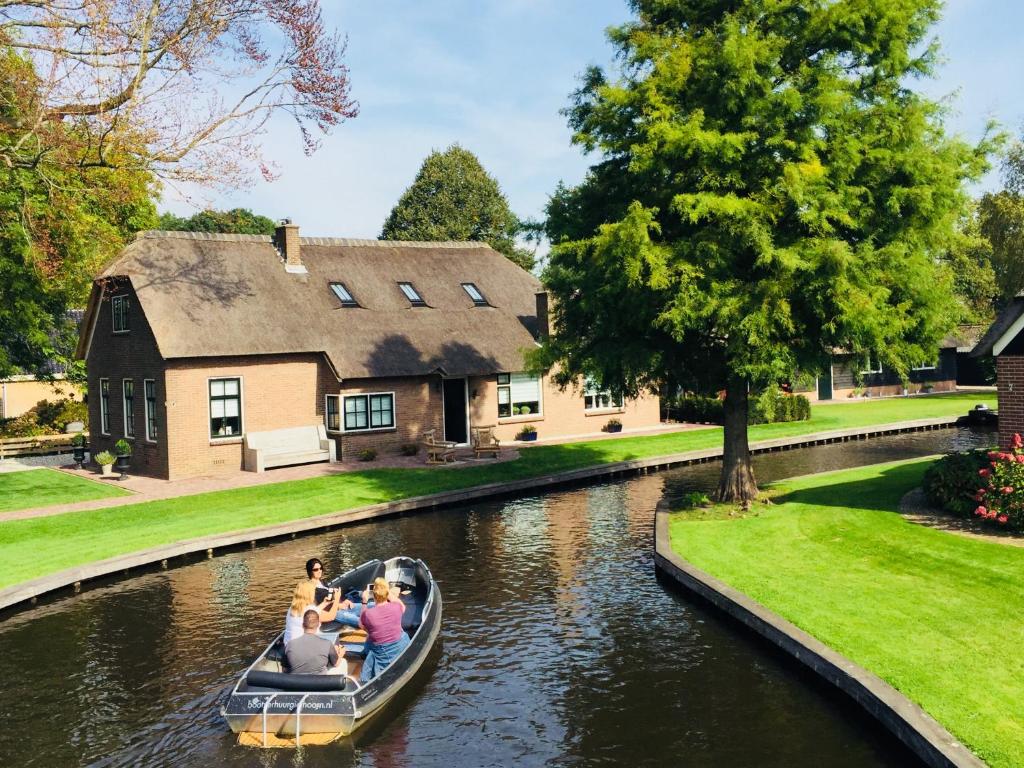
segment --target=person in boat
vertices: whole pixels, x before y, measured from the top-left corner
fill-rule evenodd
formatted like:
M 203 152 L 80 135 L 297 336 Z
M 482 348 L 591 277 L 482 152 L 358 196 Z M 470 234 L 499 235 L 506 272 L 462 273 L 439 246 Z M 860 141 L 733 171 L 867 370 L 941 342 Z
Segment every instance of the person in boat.
M 289 642 L 286 647 L 285 653 L 291 674 L 347 674 L 347 666 L 343 654 L 335 644 L 317 634 L 320 624 L 319 612 L 314 608 L 305 611 L 302 617 L 303 633 Z
M 335 591 L 333 595 L 323 581 L 324 567 L 320 559 L 315 557 L 307 560 L 305 567 L 307 575 L 314 582 L 318 595 L 326 594 L 327 598 L 337 601 L 340 596 Z M 338 605 L 335 620 L 353 627 L 359 627 L 358 619 L 363 607 L 361 604 L 348 599 L 342 599 Z
M 360 617 L 359 626 L 367 632 L 366 655 L 360 674 L 360 683 L 364 684 L 376 676 L 392 663 L 406 646 L 410 643 L 410 639 L 402 627 L 402 617 L 405 607 L 399 596 L 399 589 L 390 587 L 385 579 L 378 577 L 373 581 L 372 590 L 366 589 L 361 597 L 365 605 Z M 368 605 L 372 595 L 375 605 Z
M 311 579 L 304 579 L 299 581 L 294 590 L 292 600 L 286 615 L 284 642 L 286 646 L 292 640 L 303 634 L 303 617 L 307 610 L 316 610 L 321 623 L 335 620 L 340 605 L 340 601 L 333 601 L 329 596 L 317 604 L 316 599 L 316 582 Z

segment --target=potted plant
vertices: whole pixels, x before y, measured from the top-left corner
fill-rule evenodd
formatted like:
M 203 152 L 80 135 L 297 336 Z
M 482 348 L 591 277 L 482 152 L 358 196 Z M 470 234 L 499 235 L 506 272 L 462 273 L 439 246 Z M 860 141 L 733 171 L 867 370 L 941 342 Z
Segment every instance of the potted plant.
M 921 391 L 924 393 L 931 393 L 933 390 L 935 385 L 933 381 L 924 381 L 922 384 Z
M 622 425 L 621 421 L 615 418 L 610 418 L 602 429 L 604 431 L 608 433 L 617 433 L 622 431 Z
M 527 424 L 522 427 L 516 435 L 516 440 L 527 442 L 536 441 L 537 437 L 537 429 L 532 425 Z
M 86 446 L 84 434 L 82 432 L 78 432 L 73 436 L 71 443 L 73 451 L 74 460 L 78 466 L 78 469 L 82 469 L 85 459 Z
M 129 467 L 130 458 L 132 453 L 132 446 L 126 439 L 121 439 L 116 442 L 115 447 L 116 461 L 117 469 L 123 479 L 126 474 Z
M 94 460 L 101 468 L 101 474 L 105 477 L 110 477 L 112 474 L 112 466 L 116 458 L 109 451 L 103 451 L 94 456 Z

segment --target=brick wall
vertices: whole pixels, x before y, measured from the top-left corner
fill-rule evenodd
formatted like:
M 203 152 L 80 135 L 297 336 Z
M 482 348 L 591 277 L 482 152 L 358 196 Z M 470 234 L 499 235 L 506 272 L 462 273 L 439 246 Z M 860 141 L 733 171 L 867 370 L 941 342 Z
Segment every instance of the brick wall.
M 1002 354 L 997 357 L 997 381 L 999 424 L 999 441 L 1001 447 L 1009 447 L 1014 433 L 1024 434 L 1024 356 Z
M 598 434 L 609 419 L 615 418 L 622 422 L 624 430 L 658 426 L 660 422 L 659 397 L 647 394 L 635 400 L 625 400 L 624 407 L 597 411 L 585 411 L 582 391 L 569 388 L 561 392 L 546 376 L 541 379 L 541 414 L 498 418 L 497 375 L 470 378 L 470 390 L 477 395 L 471 399 L 471 425 L 498 425 L 494 433 L 502 441 L 511 441 L 525 423 L 536 426 L 539 439 Z
M 241 378 L 242 404 L 242 428 L 244 432 L 256 432 L 323 423 L 324 395 L 328 384 L 335 380 L 321 354 L 278 355 L 172 360 L 167 362 L 166 373 L 167 388 L 169 479 L 237 471 L 243 467 L 242 437 L 212 438 L 209 411 L 209 379 L 214 378 Z
M 349 394 L 393 392 L 395 396 L 395 427 L 391 429 L 336 434 L 336 440 L 340 448 L 338 456 L 346 461 L 356 460 L 358 452 L 367 449 L 376 450 L 380 456 L 397 453 L 401 445 L 421 442 L 424 430 L 436 429 L 439 438 L 442 433 L 442 396 L 439 386 L 440 378 L 436 376 L 413 377 L 370 379 L 353 379 L 344 381 L 340 387 L 334 381 L 335 391 L 343 396 Z
M 90 445 L 93 456 L 101 451 L 113 452 L 116 441 L 124 437 L 134 445 L 130 472 L 167 477 L 166 423 L 167 417 L 163 359 L 160 355 L 151 329 L 130 284 L 124 282 L 107 285 L 99 305 L 92 341 L 86 361 L 89 397 Z M 145 397 L 144 379 L 154 379 L 156 392 L 157 440 L 149 441 L 146 435 Z M 134 382 L 134 412 L 135 439 L 125 437 L 125 419 L 122 383 L 125 378 Z M 111 297 L 128 296 L 128 332 L 114 333 L 112 324 Z M 100 411 L 100 378 L 109 378 L 109 435 L 102 434 Z

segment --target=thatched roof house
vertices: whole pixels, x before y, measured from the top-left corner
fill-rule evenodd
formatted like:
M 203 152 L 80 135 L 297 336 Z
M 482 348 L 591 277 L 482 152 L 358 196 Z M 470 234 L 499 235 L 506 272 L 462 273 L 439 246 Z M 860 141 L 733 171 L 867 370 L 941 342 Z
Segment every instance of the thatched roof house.
M 630 406 L 553 390 L 542 381 L 523 375 L 523 353 L 533 346 L 546 324 L 546 297 L 538 280 L 483 243 L 421 243 L 299 237 L 297 226 L 284 223 L 274 237 L 177 232 L 144 232 L 96 279 L 83 324 L 77 355 L 88 362 L 96 450 L 124 435 L 137 440 L 137 462 L 143 470 L 169 477 L 238 468 L 244 434 L 324 422 L 343 456 L 363 447 L 383 449 L 415 441 L 424 430 L 433 428 L 465 443 L 473 424 L 496 424 L 506 439 L 527 419 L 550 436 L 596 432 L 598 428 L 582 411 L 631 414 Z M 567 422 L 551 408 L 562 399 L 581 412 Z M 657 423 L 657 401 L 639 416 L 635 427 Z

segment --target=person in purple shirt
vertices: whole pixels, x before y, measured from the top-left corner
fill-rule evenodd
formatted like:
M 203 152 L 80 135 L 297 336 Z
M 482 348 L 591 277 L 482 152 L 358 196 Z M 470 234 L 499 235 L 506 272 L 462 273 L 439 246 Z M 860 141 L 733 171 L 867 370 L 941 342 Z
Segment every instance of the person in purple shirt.
M 368 605 L 371 593 L 369 588 L 363 592 L 362 599 L 365 606 L 359 617 L 359 626 L 367 631 L 366 656 L 360 675 L 360 683 L 364 684 L 376 676 L 392 663 L 410 642 L 409 637 L 402 628 L 402 615 L 405 609 L 404 603 L 399 599 L 399 588 L 390 588 L 385 578 L 376 578 L 372 586 L 372 596 L 375 602 L 373 606 Z

